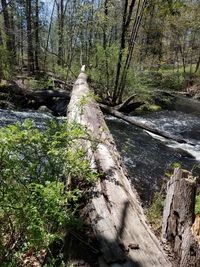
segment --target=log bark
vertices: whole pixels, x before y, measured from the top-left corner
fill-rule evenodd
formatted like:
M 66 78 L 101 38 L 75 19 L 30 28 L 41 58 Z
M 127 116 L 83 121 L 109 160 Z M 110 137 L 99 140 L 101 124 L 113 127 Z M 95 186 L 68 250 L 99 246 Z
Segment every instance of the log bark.
M 192 143 L 193 142 L 188 143 L 188 141 L 176 136 L 172 136 L 167 133 L 153 127 L 137 120 L 137 118 L 127 116 L 111 107 L 110 107 L 106 105 L 100 104 L 100 106 L 102 109 L 104 111 L 116 117 L 134 125 L 140 128 L 148 131 L 154 134 L 158 135 L 167 139 L 173 140 L 179 143 L 187 143 L 193 145 L 196 145 Z
M 171 244 L 172 249 L 178 259 L 178 266 L 183 267 L 196 267 L 200 266 L 200 250 L 197 237 L 193 234 L 194 226 L 192 231 L 192 228 L 194 220 L 194 211 L 196 188 L 196 179 L 192 176 L 190 172 L 179 169 L 175 169 L 174 173 L 169 182 L 168 181 L 167 195 L 163 214 L 163 218 L 162 237 Z
M 99 107 L 92 96 L 87 83 L 87 76 L 84 72 L 84 67 L 74 85 L 70 102 L 68 108 L 68 120 L 71 122 L 75 121 L 82 124 L 94 138 L 98 140 L 97 147 L 94 149 L 90 141 L 83 141 L 82 145 L 87 149 L 90 160 L 91 167 L 97 170 L 102 174 L 100 179 L 96 182 L 91 190 L 92 196 L 86 208 L 87 212 L 87 216 L 90 220 L 92 228 L 99 242 L 102 255 L 99 259 L 99 266 L 133 266 L 148 267 L 153 266 L 166 267 L 171 266 L 164 253 L 157 239 L 146 222 L 146 220 L 135 189 L 130 184 L 127 174 L 115 145 L 114 141 L 109 131 Z M 80 104 L 84 98 L 84 105 L 80 106 Z

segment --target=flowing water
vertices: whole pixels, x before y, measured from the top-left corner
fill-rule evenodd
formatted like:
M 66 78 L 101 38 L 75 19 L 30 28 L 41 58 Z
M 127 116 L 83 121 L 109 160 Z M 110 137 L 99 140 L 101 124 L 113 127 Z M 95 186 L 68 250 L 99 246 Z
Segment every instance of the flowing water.
M 166 169 L 171 171 L 170 166 L 174 163 L 180 163 L 185 168 L 189 170 L 193 170 L 196 175 L 200 175 L 200 115 L 191 113 L 187 114 L 180 111 L 162 111 L 142 116 L 138 116 L 137 119 L 146 123 L 153 127 L 161 129 L 167 132 L 172 136 L 179 136 L 187 140 L 188 144 L 182 144 L 174 142 L 140 129 L 119 119 L 109 116 L 106 117 L 106 121 L 115 140 L 118 148 L 123 158 L 129 172 L 130 177 L 139 193 L 144 204 L 150 200 L 154 192 L 160 189 L 163 183 L 167 179 L 165 175 Z M 55 117 L 49 114 L 34 112 L 35 111 L 23 112 L 3 110 L 0 109 L 0 127 L 18 122 L 22 122 L 26 119 L 33 119 L 38 127 L 43 128 L 48 120 L 56 119 Z M 188 143 L 193 143 L 194 145 Z
M 189 144 L 180 144 L 174 141 L 167 139 L 140 129 L 128 123 L 110 116 L 107 117 L 107 123 L 113 135 L 119 150 L 120 151 L 128 170 L 131 178 L 144 203 L 149 201 L 155 191 L 159 190 L 167 179 L 168 178 L 164 175 L 167 170 L 171 171 L 172 164 L 177 163 L 188 170 L 192 170 L 195 175 L 200 175 L 200 118 L 199 114 L 189 114 L 178 111 L 162 111 L 142 116 L 138 116 L 137 120 L 152 126 L 152 127 L 169 133 L 171 137 L 178 136 L 184 138 Z
M 37 112 L 35 111 L 16 111 L 6 110 L 0 109 L 0 127 L 3 127 L 10 124 L 18 123 L 22 123 L 24 120 L 29 119 L 33 120 L 37 126 L 37 127 L 42 128 L 45 126 L 46 122 L 54 118 L 56 118 L 50 114 Z

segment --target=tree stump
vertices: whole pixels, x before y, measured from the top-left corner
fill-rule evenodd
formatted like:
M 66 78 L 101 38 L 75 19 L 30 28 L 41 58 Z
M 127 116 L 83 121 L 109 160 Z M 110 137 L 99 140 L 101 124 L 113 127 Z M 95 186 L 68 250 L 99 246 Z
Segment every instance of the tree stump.
M 172 249 L 178 259 L 179 265 L 181 267 L 200 267 L 200 251 L 198 241 L 196 237 L 193 233 L 192 228 L 195 216 L 194 213 L 195 204 L 196 188 L 196 180 L 190 172 L 183 170 L 178 168 L 174 170 L 174 173 L 167 185 L 167 193 L 163 215 L 162 237 L 171 244 Z

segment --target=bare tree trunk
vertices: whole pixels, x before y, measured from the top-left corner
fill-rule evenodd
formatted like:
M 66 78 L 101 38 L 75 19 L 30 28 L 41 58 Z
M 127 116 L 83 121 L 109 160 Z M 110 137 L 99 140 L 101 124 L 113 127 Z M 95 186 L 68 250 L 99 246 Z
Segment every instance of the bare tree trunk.
M 3 11 L 4 24 L 6 40 L 5 39 L 6 43 L 6 47 L 8 50 L 8 51 L 12 52 L 13 48 L 12 38 L 11 33 L 11 23 L 9 14 L 8 10 L 8 6 L 6 0 L 1 0 L 2 7 Z
M 117 102 L 118 94 L 118 85 L 120 77 L 120 73 L 122 65 L 122 58 L 125 47 L 126 41 L 126 20 L 128 5 L 128 0 L 125 0 L 124 4 L 123 17 L 122 22 L 121 37 L 119 53 L 117 67 L 115 82 L 115 85 L 113 95 L 112 102 L 115 103 Z
M 31 0 L 26 0 L 26 12 L 27 30 L 27 46 L 28 64 L 28 71 L 30 74 L 34 72 L 34 56 L 33 49 L 32 32 L 32 9 Z
M 121 37 L 119 53 L 117 67 L 116 77 L 115 81 L 115 85 L 113 95 L 113 103 L 117 103 L 121 101 L 120 97 L 120 91 L 119 84 L 121 71 L 122 65 L 122 60 L 125 48 L 126 48 L 126 38 L 127 33 L 131 20 L 131 18 L 136 1 L 134 0 L 131 1 L 130 5 L 128 5 L 128 0 L 125 0 L 124 5 L 123 15 L 122 24 Z
M 44 69 L 46 66 L 46 62 L 47 54 L 49 43 L 50 36 L 52 25 L 54 10 L 55 10 L 56 0 L 54 0 L 53 6 L 51 14 L 50 23 L 48 31 L 47 39 L 46 44 L 45 50 L 44 63 Z
M 175 169 L 174 173 L 169 182 L 168 183 L 167 194 L 163 216 L 163 221 L 162 234 L 163 238 L 167 240 L 171 244 L 173 252 L 175 253 L 178 258 L 179 266 L 182 267 L 195 267 L 200 266 L 200 248 L 197 240 L 192 231 L 192 227 L 194 220 L 194 212 L 196 189 L 196 180 L 190 172 L 179 169 Z
M 64 43 L 64 0 L 60 0 L 60 1 L 61 2 L 57 3 L 58 17 L 58 65 L 62 66 L 63 68 L 63 59 L 64 53 L 63 49 Z
M 105 65 L 106 71 L 105 69 L 106 78 L 106 82 L 107 90 L 109 90 L 109 74 L 108 61 L 108 57 L 107 44 L 108 46 L 107 37 L 107 27 L 108 11 L 108 4 L 109 0 L 105 0 L 104 3 L 104 13 L 105 19 L 104 17 L 105 22 L 104 20 L 103 38 L 103 45 L 105 56 Z
M 3 78 L 3 68 L 1 58 L 0 61 L 0 81 L 1 83 L 1 79 Z M 1 33 L 1 28 L 0 31 L 0 46 L 4 45 L 3 44 L 2 34 Z
M 24 33 L 23 18 L 23 13 L 24 12 L 20 11 L 20 18 L 19 25 L 20 31 L 19 46 L 19 60 L 20 58 L 19 66 L 20 64 L 22 68 L 24 64 Z
M 94 139 L 99 141 L 95 149 L 92 142 L 88 140 L 80 141 L 81 145 L 86 149 L 90 160 L 91 168 L 99 172 L 103 175 L 93 186 L 89 194 L 91 197 L 86 208 L 87 217 L 90 219 L 93 230 L 100 244 L 100 249 L 102 253 L 99 260 L 99 265 L 104 267 L 108 265 L 112 267 L 117 266 L 135 266 L 148 267 L 152 266 L 157 267 L 167 267 L 171 266 L 159 245 L 158 241 L 147 224 L 142 208 L 138 200 L 136 191 L 130 184 L 127 178 L 127 174 L 116 148 L 115 144 L 103 118 L 103 116 L 97 104 L 91 94 L 87 82 L 87 76 L 84 72 L 84 67 L 75 83 L 73 89 L 70 103 L 68 107 L 68 120 L 71 122 L 77 122 L 83 125 Z M 84 103 L 81 107 L 82 99 L 84 99 Z
M 180 55 L 181 55 L 182 63 L 184 74 L 186 73 L 186 61 L 184 49 L 181 45 L 180 43 L 179 47 Z
M 39 0 L 35 0 L 35 68 L 38 72 L 39 68 L 39 63 L 38 59 L 39 53 Z
M 200 51 L 199 53 L 198 60 L 197 61 L 195 69 L 195 73 L 197 73 L 198 70 L 200 65 Z
M 128 53 L 127 54 L 126 59 L 122 73 L 120 82 L 119 87 L 119 94 L 118 92 L 119 98 L 119 102 L 122 102 L 122 97 L 125 87 L 125 86 L 127 75 L 128 70 L 130 66 L 130 64 L 132 57 L 133 51 L 135 46 L 136 40 L 141 22 L 144 11 L 145 6 L 146 4 L 146 0 L 144 0 L 140 9 L 140 2 L 139 0 L 138 5 L 135 20 L 132 28 L 131 37 L 129 43 Z

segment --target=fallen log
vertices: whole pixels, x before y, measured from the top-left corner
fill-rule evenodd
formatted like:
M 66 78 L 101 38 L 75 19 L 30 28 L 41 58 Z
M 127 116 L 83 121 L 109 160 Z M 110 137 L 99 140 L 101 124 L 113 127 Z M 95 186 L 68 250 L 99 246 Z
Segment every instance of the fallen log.
M 71 91 L 64 90 L 60 89 L 54 90 L 50 89 L 36 90 L 28 90 L 19 86 L 18 84 L 13 82 L 12 84 L 3 86 L 0 87 L 0 100 L 7 100 L 10 102 L 9 103 L 13 104 L 17 107 L 34 109 L 38 109 L 41 106 L 46 106 L 51 110 L 53 111 L 55 115 L 64 115 L 66 112 L 66 106 L 70 98 L 71 92 Z
M 70 92 L 70 90 L 56 89 L 55 90 L 51 89 L 45 89 L 45 88 L 41 90 L 30 90 L 23 88 L 20 87 L 17 83 L 13 82 L 12 84 L 3 86 L 0 87 L 0 93 L 8 94 L 9 95 L 14 97 L 17 96 L 25 97 L 30 98 L 36 98 L 36 97 L 41 99 L 45 98 L 58 97 L 64 97 L 68 99 L 70 99 L 71 90 Z
M 198 238 L 200 228 L 199 227 L 199 218 L 198 216 L 194 225 L 194 211 L 196 188 L 196 180 L 190 172 L 183 170 L 179 169 L 175 169 L 174 173 L 170 180 L 168 184 L 166 200 L 163 215 L 163 220 L 162 235 L 163 239 L 171 244 L 172 250 L 175 254 L 178 260 L 178 266 L 183 267 L 196 267 L 200 266 L 200 248 Z
M 87 212 L 87 216 L 90 220 L 92 228 L 99 242 L 102 255 L 99 259 L 99 266 L 129 266 L 148 267 L 152 266 L 157 267 L 167 267 L 171 265 L 161 247 L 158 240 L 155 236 L 146 222 L 146 218 L 140 205 L 136 191 L 130 184 L 127 173 L 124 167 L 112 137 L 105 122 L 102 114 L 98 105 L 92 96 L 87 83 L 87 76 L 84 72 L 84 67 L 74 85 L 68 109 L 67 117 L 70 122 L 77 122 L 85 126 L 92 137 L 99 141 L 95 149 L 91 142 L 86 140 L 82 141 L 82 146 L 86 148 L 90 161 L 91 167 L 101 173 L 101 178 L 96 182 L 91 190 L 91 198 L 86 208 Z
M 42 99 L 55 97 L 59 97 L 63 98 L 70 99 L 70 94 L 72 94 L 68 91 L 59 89 L 60 90 L 54 90 L 46 89 L 42 89 L 44 90 L 40 90 L 30 91 L 30 90 L 24 93 L 26 94 L 23 94 L 27 97 L 32 98 L 38 98 Z
M 144 103 L 145 102 L 137 101 L 133 101 L 136 96 L 136 94 L 134 94 L 129 97 L 122 103 L 114 107 L 114 109 L 120 112 L 129 113 L 132 111 L 133 111 L 137 108 L 143 105 Z
M 137 120 L 137 118 L 127 116 L 111 107 L 101 104 L 100 103 L 100 107 L 101 107 L 103 111 L 127 122 L 152 133 L 158 135 L 167 139 L 173 140 L 179 143 L 187 143 L 192 145 L 196 145 L 192 143 L 185 140 L 180 137 L 175 136 L 171 136 L 171 135 L 158 129 L 154 128 L 151 126 Z
M 186 96 L 190 96 L 190 94 L 186 91 L 173 91 L 169 90 L 171 91 L 167 90 L 169 91 L 165 90 L 165 91 L 159 89 L 155 89 L 154 92 L 159 92 L 165 94 L 169 96 L 180 95 Z

